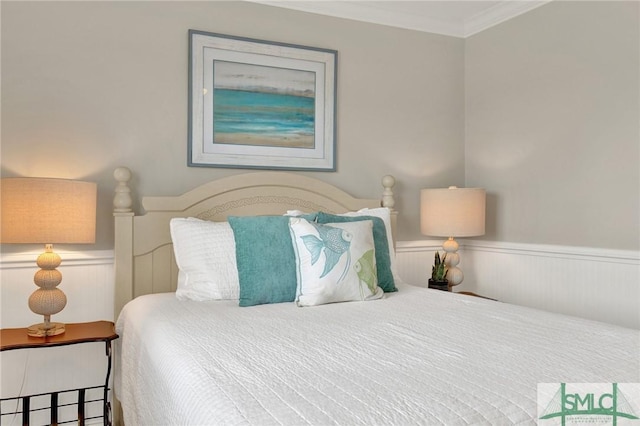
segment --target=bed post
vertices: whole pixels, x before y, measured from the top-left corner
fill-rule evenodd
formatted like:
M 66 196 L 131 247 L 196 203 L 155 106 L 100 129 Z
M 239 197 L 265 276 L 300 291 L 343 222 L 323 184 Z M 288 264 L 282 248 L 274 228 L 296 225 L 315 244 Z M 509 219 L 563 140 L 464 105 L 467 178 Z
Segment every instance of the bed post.
M 124 305 L 133 298 L 133 222 L 134 214 L 132 210 L 132 201 L 131 192 L 128 183 L 131 178 L 131 171 L 125 167 L 120 167 L 114 170 L 114 178 L 118 181 L 113 202 L 114 211 L 113 209 L 115 232 L 114 250 L 115 254 L 114 264 L 115 270 L 114 319 L 115 321 Z
M 125 167 L 120 167 L 115 170 L 113 175 L 118 183 L 114 191 L 113 208 L 115 233 L 114 250 L 115 256 L 114 263 L 115 275 L 114 310 L 114 322 L 116 321 L 124 305 L 133 298 L 133 222 L 134 214 L 132 210 L 132 201 L 131 192 L 128 183 L 131 178 L 131 171 Z M 124 426 L 121 404 L 113 395 L 112 402 L 112 408 L 113 424 L 117 426 Z
M 389 208 L 390 212 L 391 225 L 392 229 L 393 240 L 394 250 L 396 245 L 397 233 L 397 220 L 398 212 L 394 208 L 395 202 L 393 193 L 392 189 L 395 185 L 395 178 L 391 175 L 385 175 L 382 179 L 382 185 L 384 189 L 382 196 L 381 206 Z

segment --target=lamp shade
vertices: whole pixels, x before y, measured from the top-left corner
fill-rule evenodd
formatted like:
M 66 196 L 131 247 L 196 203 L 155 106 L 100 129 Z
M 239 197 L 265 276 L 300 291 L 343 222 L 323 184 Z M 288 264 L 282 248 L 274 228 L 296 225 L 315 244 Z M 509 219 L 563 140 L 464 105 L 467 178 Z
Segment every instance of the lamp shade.
M 422 189 L 421 194 L 421 231 L 423 235 L 443 237 L 466 237 L 483 235 L 485 231 L 485 190 L 478 188 L 464 188 L 451 187 L 439 189 Z
M 1 219 L 0 242 L 5 243 L 40 243 L 44 244 L 65 243 L 95 243 L 97 185 L 95 183 L 49 178 L 3 178 L 0 185 L 1 193 Z

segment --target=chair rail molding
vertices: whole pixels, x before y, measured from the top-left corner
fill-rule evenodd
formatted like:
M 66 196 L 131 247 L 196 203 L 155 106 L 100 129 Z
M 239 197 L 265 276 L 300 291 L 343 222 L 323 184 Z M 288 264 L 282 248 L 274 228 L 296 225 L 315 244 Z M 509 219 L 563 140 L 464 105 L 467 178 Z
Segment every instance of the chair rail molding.
M 61 257 L 63 266 L 98 265 L 112 265 L 114 260 L 114 250 L 86 251 L 63 251 L 55 250 Z M 43 249 L 16 253 L 9 253 L 0 255 L 0 269 L 31 268 L 37 268 L 35 262 L 38 256 L 42 253 Z
M 567 246 L 550 245 L 519 243 L 499 242 L 479 240 L 468 240 L 463 243 L 466 250 L 491 251 L 499 253 L 508 253 L 533 256 L 551 257 L 561 259 L 575 259 L 589 261 L 600 261 L 640 265 L 640 251 L 610 249 L 604 248 L 598 248 Z

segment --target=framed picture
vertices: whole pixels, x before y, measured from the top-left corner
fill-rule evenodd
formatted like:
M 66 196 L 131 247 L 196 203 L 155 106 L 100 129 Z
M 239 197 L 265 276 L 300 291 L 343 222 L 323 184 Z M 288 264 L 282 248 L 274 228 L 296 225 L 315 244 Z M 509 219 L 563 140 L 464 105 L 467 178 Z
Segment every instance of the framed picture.
M 333 50 L 278 43 L 191 30 L 189 34 L 189 109 L 188 166 L 335 171 L 335 142 L 337 52 Z

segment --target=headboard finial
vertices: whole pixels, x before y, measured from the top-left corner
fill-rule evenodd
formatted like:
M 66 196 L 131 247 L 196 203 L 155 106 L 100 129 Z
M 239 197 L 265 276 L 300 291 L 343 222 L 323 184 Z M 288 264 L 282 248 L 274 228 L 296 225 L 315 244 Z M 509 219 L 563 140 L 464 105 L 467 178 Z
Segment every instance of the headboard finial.
M 385 175 L 382 179 L 382 184 L 384 188 L 383 192 L 382 201 L 382 207 L 388 207 L 389 209 L 393 209 L 395 202 L 392 189 L 395 184 L 395 178 L 391 175 Z
M 132 203 L 131 190 L 128 185 L 128 183 L 131 178 L 131 171 L 125 167 L 119 167 L 114 170 L 113 177 L 119 182 L 115 190 L 115 194 L 113 202 L 114 209 L 114 213 L 127 213 L 132 211 Z

